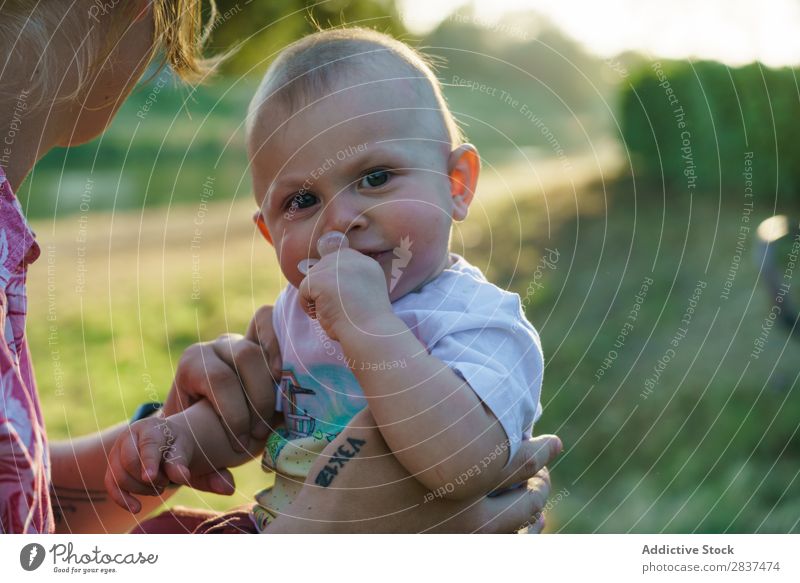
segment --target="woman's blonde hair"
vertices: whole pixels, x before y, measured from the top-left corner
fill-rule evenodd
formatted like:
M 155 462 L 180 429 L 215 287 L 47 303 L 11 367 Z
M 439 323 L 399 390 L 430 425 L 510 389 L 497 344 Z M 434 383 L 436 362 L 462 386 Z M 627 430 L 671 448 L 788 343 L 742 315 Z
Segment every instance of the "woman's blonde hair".
M 121 36 L 147 4 L 125 0 L 95 0 L 90 4 L 82 3 L 81 8 L 88 7 L 88 11 L 77 8 L 77 3 L 72 3 L 66 11 L 56 0 L 0 0 L 0 48 L 4 49 L 6 57 L 0 68 L 0 78 L 6 86 L 10 81 L 23 85 L 27 92 L 35 91 L 44 99 L 54 94 L 60 81 L 52 75 L 42 74 L 65 65 L 57 61 L 60 57 L 78 61 L 79 80 L 74 94 L 62 98 L 73 99 L 82 91 L 96 69 L 103 66 Z M 162 50 L 163 58 L 159 68 L 169 64 L 178 77 L 187 82 L 198 82 L 214 70 L 219 58 L 203 58 L 203 47 L 215 23 L 217 12 L 214 0 L 209 0 L 210 17 L 206 25 L 202 25 L 202 0 L 151 0 L 154 24 L 154 40 L 152 58 L 158 50 Z M 15 54 L 50 55 L 49 62 L 44 56 L 29 79 L 12 78 L 18 71 L 11 65 Z M 72 55 L 53 56 L 46 49 L 56 35 L 66 35 L 68 31 L 73 51 Z M 111 19 L 106 27 L 97 26 L 103 17 Z

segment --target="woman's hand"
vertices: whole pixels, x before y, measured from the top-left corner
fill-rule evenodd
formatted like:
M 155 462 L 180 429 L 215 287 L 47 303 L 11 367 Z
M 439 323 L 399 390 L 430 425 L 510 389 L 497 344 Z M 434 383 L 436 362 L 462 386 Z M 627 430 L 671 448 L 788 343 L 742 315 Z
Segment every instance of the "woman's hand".
M 401 466 L 386 445 L 369 411 L 365 409 L 357 415 L 339 436 L 322 452 L 313 466 L 303 488 L 291 505 L 268 528 L 269 533 L 300 532 L 306 533 L 317 532 L 456 532 L 511 533 L 527 526 L 529 532 L 540 532 L 544 526 L 543 510 L 550 492 L 550 478 L 545 466 L 561 452 L 561 442 L 556 436 L 540 436 L 522 444 L 518 452 L 502 472 L 502 478 L 495 490 L 526 481 L 527 487 L 513 489 L 493 497 L 484 497 L 466 501 L 444 499 L 428 491 Z M 487 463 L 501 463 L 501 455 Z
M 216 411 L 227 431 L 232 446 L 237 452 L 246 450 L 251 436 L 262 441 L 271 431 L 269 423 L 274 413 L 275 383 L 279 381 L 282 362 L 277 340 L 272 325 L 272 306 L 264 306 L 257 311 L 250 324 L 245 336 L 230 334 L 222 335 L 214 341 L 194 344 L 185 351 L 180 360 L 173 385 L 164 406 L 164 414 L 170 415 L 180 412 L 201 399 L 207 399 Z

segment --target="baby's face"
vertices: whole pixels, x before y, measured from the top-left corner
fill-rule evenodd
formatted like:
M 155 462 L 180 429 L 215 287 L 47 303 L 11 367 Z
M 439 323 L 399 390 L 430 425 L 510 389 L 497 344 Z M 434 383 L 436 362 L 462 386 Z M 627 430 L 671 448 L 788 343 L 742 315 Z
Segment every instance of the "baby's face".
M 290 283 L 298 287 L 304 276 L 297 267 L 300 260 L 319 257 L 315 246 L 321 235 L 334 230 L 347 234 L 350 247 L 374 258 L 383 268 L 391 301 L 417 289 L 441 272 L 448 264 L 449 237 L 453 218 L 464 219 L 451 193 L 451 182 L 447 171 L 452 146 L 442 133 L 436 112 L 407 109 L 420 101 L 408 81 L 391 81 L 366 85 L 332 94 L 289 117 L 261 112 L 251 131 L 249 147 L 256 198 L 273 241 L 283 273 Z

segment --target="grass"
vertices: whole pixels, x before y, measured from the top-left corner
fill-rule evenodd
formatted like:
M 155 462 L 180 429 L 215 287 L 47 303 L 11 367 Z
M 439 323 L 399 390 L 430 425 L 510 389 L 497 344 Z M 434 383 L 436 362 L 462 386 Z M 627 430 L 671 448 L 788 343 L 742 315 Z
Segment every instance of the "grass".
M 634 192 L 628 179 L 586 187 L 578 197 L 560 193 L 574 203 L 572 216 L 548 238 L 544 197 L 522 199 L 515 209 L 493 213 L 492 231 L 509 235 L 475 247 L 473 254 L 492 279 L 528 297 L 528 316 L 541 332 L 547 362 L 543 395 L 544 415 L 536 431 L 560 434 L 567 449 L 552 469 L 554 488 L 570 491 L 551 512 L 550 529 L 564 532 L 797 532 L 800 504 L 790 493 L 796 488 L 800 453 L 797 363 L 800 347 L 779 327 L 772 328 L 763 354 L 751 356 L 772 303 L 758 281 L 758 269 L 749 255 L 755 223 L 727 300 L 721 293 L 735 255 L 738 230 L 742 224 L 741 201 L 733 197 L 720 206 L 713 198 L 670 196 L 664 202 L 650 193 Z M 536 279 L 544 288 L 529 285 L 545 247 L 560 252 L 557 266 Z M 653 279 L 634 321 L 629 318 L 646 277 Z M 676 353 L 658 375 L 654 369 L 671 347 Z M 772 213 L 766 204 L 756 204 L 755 222 Z M 691 300 L 699 281 L 706 283 L 695 306 Z M 649 392 L 646 379 L 658 379 Z M 686 326 L 684 321 L 691 306 L 694 310 Z M 619 334 L 627 329 L 620 346 Z
M 199 206 L 147 210 L 143 213 L 116 214 L 92 213 L 86 218 L 86 244 L 76 242 L 81 225 L 81 215 L 34 225 L 42 248 L 42 257 L 29 273 L 29 335 L 50 439 L 86 434 L 129 418 L 140 402 L 166 397 L 181 351 L 194 342 L 212 339 L 226 331 L 243 333 L 257 306 L 274 301 L 282 285 L 273 251 L 254 233 L 250 218 L 251 202 L 213 203 L 203 215 Z M 255 465 L 238 471 L 241 490 L 237 503 L 243 503 L 265 476 Z M 200 501 L 188 490 L 176 496 L 178 502 L 227 508 L 233 500 L 214 496 Z M 83 268 L 86 282 L 82 290 L 76 281 Z

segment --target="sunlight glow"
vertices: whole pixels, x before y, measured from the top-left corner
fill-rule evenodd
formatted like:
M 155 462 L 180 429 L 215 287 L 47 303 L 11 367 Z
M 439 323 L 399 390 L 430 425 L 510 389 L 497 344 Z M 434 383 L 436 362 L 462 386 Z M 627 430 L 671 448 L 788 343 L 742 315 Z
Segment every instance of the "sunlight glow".
M 748 0 L 674 0 L 669 2 L 649 0 L 605 0 L 601 2 L 573 0 L 480 0 L 473 3 L 476 23 L 486 26 L 521 11 L 535 10 L 547 17 L 591 52 L 603 57 L 610 57 L 627 50 L 638 51 L 651 58 L 697 58 L 718 60 L 734 66 L 758 60 L 770 66 L 800 65 L 800 3 L 793 0 L 769 0 L 756 4 Z M 417 34 L 429 31 L 458 8 L 467 4 L 464 0 L 399 0 L 399 8 L 408 27 Z

